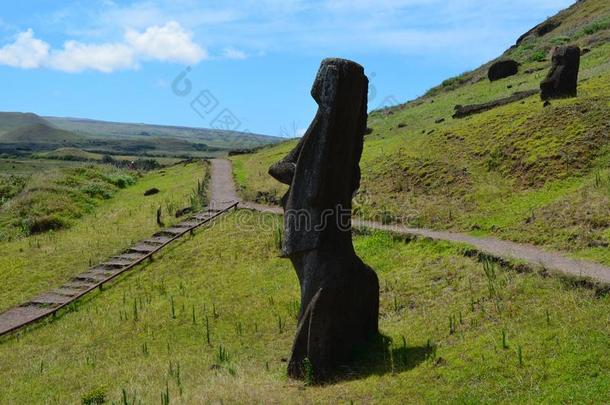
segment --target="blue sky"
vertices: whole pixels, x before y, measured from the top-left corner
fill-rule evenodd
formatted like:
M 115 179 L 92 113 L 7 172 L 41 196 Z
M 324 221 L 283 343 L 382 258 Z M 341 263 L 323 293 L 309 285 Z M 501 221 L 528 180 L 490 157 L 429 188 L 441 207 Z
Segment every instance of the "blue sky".
M 235 129 L 280 136 L 296 136 L 308 126 L 317 108 L 308 93 L 321 59 L 331 56 L 352 59 L 364 65 L 371 82 L 370 107 L 412 99 L 446 78 L 476 67 L 501 53 L 521 34 L 545 18 L 572 4 L 572 0 L 316 0 L 227 0 L 223 1 L 167 0 L 133 1 L 105 0 L 75 1 L 23 0 L 3 4 L 0 13 L 0 81 L 4 94 L 0 102 L 0 111 L 29 111 L 44 115 L 68 116 L 117 121 L 205 127 L 232 125 Z

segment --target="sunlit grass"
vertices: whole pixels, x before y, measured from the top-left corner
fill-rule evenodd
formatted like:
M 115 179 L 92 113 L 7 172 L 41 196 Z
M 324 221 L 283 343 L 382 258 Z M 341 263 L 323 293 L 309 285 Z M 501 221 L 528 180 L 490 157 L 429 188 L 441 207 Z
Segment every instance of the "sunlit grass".
M 104 201 L 90 213 L 79 219 L 70 229 L 34 236 L 11 242 L 3 242 L 0 252 L 0 275 L 5 286 L 0 291 L 0 310 L 23 302 L 46 290 L 59 286 L 62 282 L 111 256 L 119 253 L 137 241 L 152 235 L 158 228 L 156 221 L 156 211 L 162 209 L 164 224 L 170 225 L 178 220 L 173 215 L 176 210 L 190 205 L 192 193 L 197 186 L 197 182 L 205 177 L 205 166 L 201 163 L 186 164 L 146 174 L 134 185 L 117 192 L 112 199 Z M 144 191 L 153 187 L 159 188 L 160 193 L 153 196 L 143 197 Z
M 358 216 L 385 222 L 402 222 L 412 226 L 469 232 L 536 244 L 587 256 L 592 259 L 607 262 L 607 255 L 597 248 L 610 245 L 609 223 L 598 218 L 610 218 L 610 149 L 606 146 L 608 141 L 610 105 L 606 102 L 610 96 L 610 44 L 602 44 L 583 57 L 578 98 L 553 101 L 550 107 L 544 107 L 537 96 L 461 120 L 451 119 L 454 105 L 484 102 L 509 95 L 515 91 L 537 88 L 546 73 L 548 62 L 543 63 L 545 69 L 529 74 L 524 73 L 528 68 L 539 66 L 539 62 L 525 62 L 519 75 L 493 83 L 486 80 L 461 86 L 451 91 L 441 91 L 392 111 L 370 113 L 368 125 L 373 131 L 366 138 L 361 164 L 362 181 L 355 209 Z M 295 144 L 294 140 L 280 145 L 263 149 L 254 154 L 233 157 L 235 177 L 245 200 L 263 199 L 267 194 L 280 198 L 286 188 L 267 174 L 268 167 L 283 157 Z M 435 123 L 440 118 L 446 119 L 441 123 Z
M 605 355 L 609 342 L 608 297 L 596 298 L 593 292 L 564 286 L 559 280 L 511 272 L 494 263 L 482 263 L 462 255 L 460 249 L 443 243 L 416 241 L 407 244 L 378 233 L 356 236 L 356 251 L 379 273 L 381 288 L 381 331 L 391 339 L 391 356 L 372 356 L 355 365 L 353 378 L 318 388 L 286 379 L 285 367 L 296 325 L 295 308 L 299 296 L 296 278 L 288 260 L 278 258 L 274 232 L 275 217 L 242 211 L 225 218 L 221 223 L 175 245 L 145 267 L 136 270 L 54 320 L 0 342 L 0 372 L 4 383 L 0 403 L 72 403 L 103 385 L 108 400 L 120 401 L 124 393 L 148 403 L 157 403 L 167 394 L 171 403 L 318 403 L 402 403 L 406 397 L 411 403 L 434 402 L 560 402 L 568 398 L 573 402 L 595 402 L 610 390 L 610 363 Z

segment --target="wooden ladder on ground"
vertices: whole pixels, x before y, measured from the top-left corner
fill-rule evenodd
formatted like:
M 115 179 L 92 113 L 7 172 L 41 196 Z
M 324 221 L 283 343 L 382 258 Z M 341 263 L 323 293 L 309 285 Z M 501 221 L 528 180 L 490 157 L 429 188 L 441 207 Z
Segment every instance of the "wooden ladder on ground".
M 174 241 L 202 226 L 211 222 L 223 214 L 237 207 L 238 203 L 234 202 L 220 209 L 207 209 L 171 227 L 165 228 L 156 233 L 150 238 L 140 241 L 120 254 L 74 277 L 57 289 L 44 293 L 25 303 L 10 309 L 0 314 L 0 337 L 15 331 L 56 313 L 60 310 L 140 264 L 151 257 Z

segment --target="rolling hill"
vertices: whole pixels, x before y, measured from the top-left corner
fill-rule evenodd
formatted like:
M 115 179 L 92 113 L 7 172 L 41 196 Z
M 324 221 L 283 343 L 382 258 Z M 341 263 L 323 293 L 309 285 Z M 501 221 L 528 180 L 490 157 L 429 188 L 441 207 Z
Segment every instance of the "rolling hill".
M 153 138 L 168 138 L 195 143 L 203 143 L 212 148 L 227 149 L 254 148 L 276 143 L 281 139 L 276 137 L 233 131 L 172 126 L 151 125 L 138 123 L 121 123 L 72 118 L 45 117 L 45 119 L 58 128 L 101 139 L 134 139 L 143 140 Z
M 82 136 L 71 132 L 55 128 L 44 123 L 37 123 L 30 125 L 22 126 L 0 135 L 0 142 L 5 143 L 45 144 L 77 144 L 85 142 L 86 139 Z
M 37 124 L 48 124 L 48 122 L 41 117 L 35 114 L 31 113 L 7 112 L 0 112 L 0 137 L 6 133 L 20 128 Z
M 399 222 L 413 226 L 464 231 L 563 249 L 574 254 L 610 263 L 610 137 L 610 2 L 603 0 L 582 0 L 529 31 L 496 60 L 510 58 L 520 63 L 519 74 L 493 82 L 487 80 L 487 71 L 492 61 L 472 71 L 447 80 L 421 97 L 402 105 L 370 113 L 368 124 L 371 134 L 367 135 L 361 165 L 363 182 L 354 207 L 359 216 L 388 223 Z M 537 89 L 550 67 L 549 52 L 552 47 L 561 44 L 578 44 L 582 50 L 578 97 L 554 101 L 545 107 L 537 95 L 462 119 L 452 118 L 456 106 L 485 103 L 511 96 L 515 92 Z M 287 153 L 296 143 L 291 141 L 250 154 L 233 157 L 235 175 L 245 198 L 267 202 L 277 202 L 285 189 L 267 175 L 267 168 Z
M 27 155 L 38 152 L 45 152 L 64 147 L 71 147 L 102 154 L 187 157 L 208 157 L 226 154 L 232 150 L 247 150 L 277 143 L 279 138 L 269 136 L 221 130 L 107 122 L 82 119 L 49 117 L 44 118 L 32 113 L 17 113 L 0 113 L 0 153 L 11 155 Z

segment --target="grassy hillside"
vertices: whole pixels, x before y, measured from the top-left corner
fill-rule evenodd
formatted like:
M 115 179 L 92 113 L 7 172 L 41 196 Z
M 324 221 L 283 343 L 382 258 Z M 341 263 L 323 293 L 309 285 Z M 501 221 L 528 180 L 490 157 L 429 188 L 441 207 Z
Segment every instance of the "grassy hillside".
M 99 138 L 137 139 L 156 138 L 171 138 L 190 142 L 203 143 L 212 148 L 228 149 L 253 148 L 275 143 L 279 140 L 275 137 L 232 131 L 226 131 L 211 129 L 153 125 L 132 123 L 119 123 L 82 119 L 51 117 L 44 117 L 56 127 L 73 132 L 85 134 Z
M 103 161 L 107 155 L 100 153 L 92 153 L 78 148 L 68 147 L 60 148 L 52 151 L 35 154 L 32 157 L 39 159 L 48 159 L 70 161 L 91 161 L 96 162 Z M 179 158 L 163 157 L 157 157 L 153 159 L 161 165 L 171 165 L 179 162 Z M 135 161 L 142 158 L 141 156 L 129 155 L 125 156 L 121 155 L 113 155 L 112 158 L 121 161 Z
M 102 165 L 96 166 L 91 165 L 34 173 L 28 177 L 22 176 L 0 175 L 0 190 L 5 189 L 5 192 L 0 191 L 0 241 L 7 241 L 19 236 L 43 233 L 68 227 L 78 218 L 91 211 L 103 201 L 111 198 L 120 189 L 128 187 L 136 182 L 137 173 Z
M 118 123 L 79 119 L 50 117 L 43 118 L 31 113 L 0 113 L 0 154 L 15 156 L 28 156 L 35 153 L 47 153 L 59 148 L 83 149 L 86 153 L 121 155 L 134 155 L 161 158 L 166 157 L 213 157 L 226 154 L 231 150 L 243 150 L 277 143 L 278 138 L 262 135 L 209 129 Z
M 446 81 L 423 97 L 398 107 L 370 113 L 368 126 L 373 130 L 366 138 L 361 166 L 363 178 L 355 209 L 360 216 L 387 222 L 402 222 L 413 226 L 451 229 L 485 234 L 567 250 L 579 255 L 610 263 L 610 148 L 608 143 L 610 130 L 610 42 L 610 26 L 605 23 L 610 16 L 610 2 L 596 0 L 584 0 L 551 19 L 562 23 L 556 29 L 541 36 L 531 34 L 504 55 L 515 57 L 522 65 L 518 75 L 492 83 L 484 79 L 485 67 Z M 510 95 L 514 92 L 537 88 L 550 66 L 546 53 L 551 46 L 560 43 L 576 43 L 591 50 L 582 57 L 578 98 L 555 101 L 545 108 L 537 96 L 464 119 L 452 119 L 454 106 L 486 102 Z M 266 174 L 268 166 L 279 159 L 294 145 L 294 141 L 247 155 L 234 157 L 235 175 L 245 198 L 276 201 L 285 189 Z
M 71 216 L 71 228 L 13 240 L 9 242 L 2 240 L 0 252 L 0 275 L 5 286 L 0 292 L 0 311 L 22 302 L 45 290 L 55 287 L 75 275 L 119 252 L 137 241 L 150 236 L 159 228 L 156 222 L 156 211 L 161 206 L 163 223 L 169 226 L 179 220 L 174 217 L 175 210 L 191 205 L 191 198 L 199 180 L 204 179 L 207 166 L 199 162 L 186 165 L 180 165 L 149 173 L 138 179 L 136 184 L 122 189 L 112 189 L 113 195 L 110 199 L 93 198 L 87 194 L 90 190 L 109 188 L 103 178 L 119 179 L 120 172 L 101 167 L 96 168 L 80 167 L 62 170 L 58 173 L 44 173 L 19 186 L 26 188 L 11 201 L 11 207 L 3 206 L 0 210 L 2 221 L 13 221 L 15 216 L 7 214 L 15 211 L 17 206 L 30 216 L 36 209 L 55 210 L 57 214 L 64 215 L 65 209 L 78 210 L 79 216 L 75 219 L 72 210 L 66 214 Z M 145 198 L 144 192 L 153 187 L 158 188 L 160 193 Z M 79 204 L 92 204 L 85 210 L 80 210 Z
M 279 218 L 239 211 L 216 226 L 172 247 L 146 267 L 122 278 L 117 284 L 96 293 L 64 315 L 0 344 L 0 373 L 5 383 L 0 393 L 1 403 L 78 403 L 84 394 L 102 393 L 108 401 L 120 402 L 125 394 L 129 402 L 160 403 L 166 393 L 171 403 L 405 403 L 479 403 L 593 403 L 606 396 L 610 386 L 610 365 L 606 356 L 609 334 L 608 297 L 595 297 L 591 291 L 570 288 L 557 280 L 513 272 L 489 264 L 487 276 L 483 264 L 461 255 L 460 248 L 425 241 L 405 243 L 379 233 L 356 237 L 356 251 L 377 270 L 381 280 L 381 331 L 393 341 L 386 351 L 381 345 L 350 366 L 348 379 L 321 387 L 309 387 L 286 378 L 285 367 L 295 329 L 299 295 L 297 281 L 288 261 L 278 258 L 273 229 Z
M 71 132 L 58 129 L 43 123 L 38 123 L 17 128 L 11 131 L 7 132 L 0 136 L 0 142 L 7 143 L 16 143 L 37 144 L 41 143 L 45 144 L 69 144 L 80 143 L 85 140 L 82 136 Z
M 4 175 L 27 176 L 31 175 L 32 173 L 58 169 L 66 167 L 79 167 L 83 165 L 83 162 L 69 161 L 63 161 L 43 159 L 26 159 L 4 158 L 0 158 L 0 174 Z
M 46 124 L 47 122 L 42 118 L 35 114 L 31 113 L 5 112 L 0 112 L 0 138 L 3 133 L 9 132 L 22 127 L 38 124 Z

